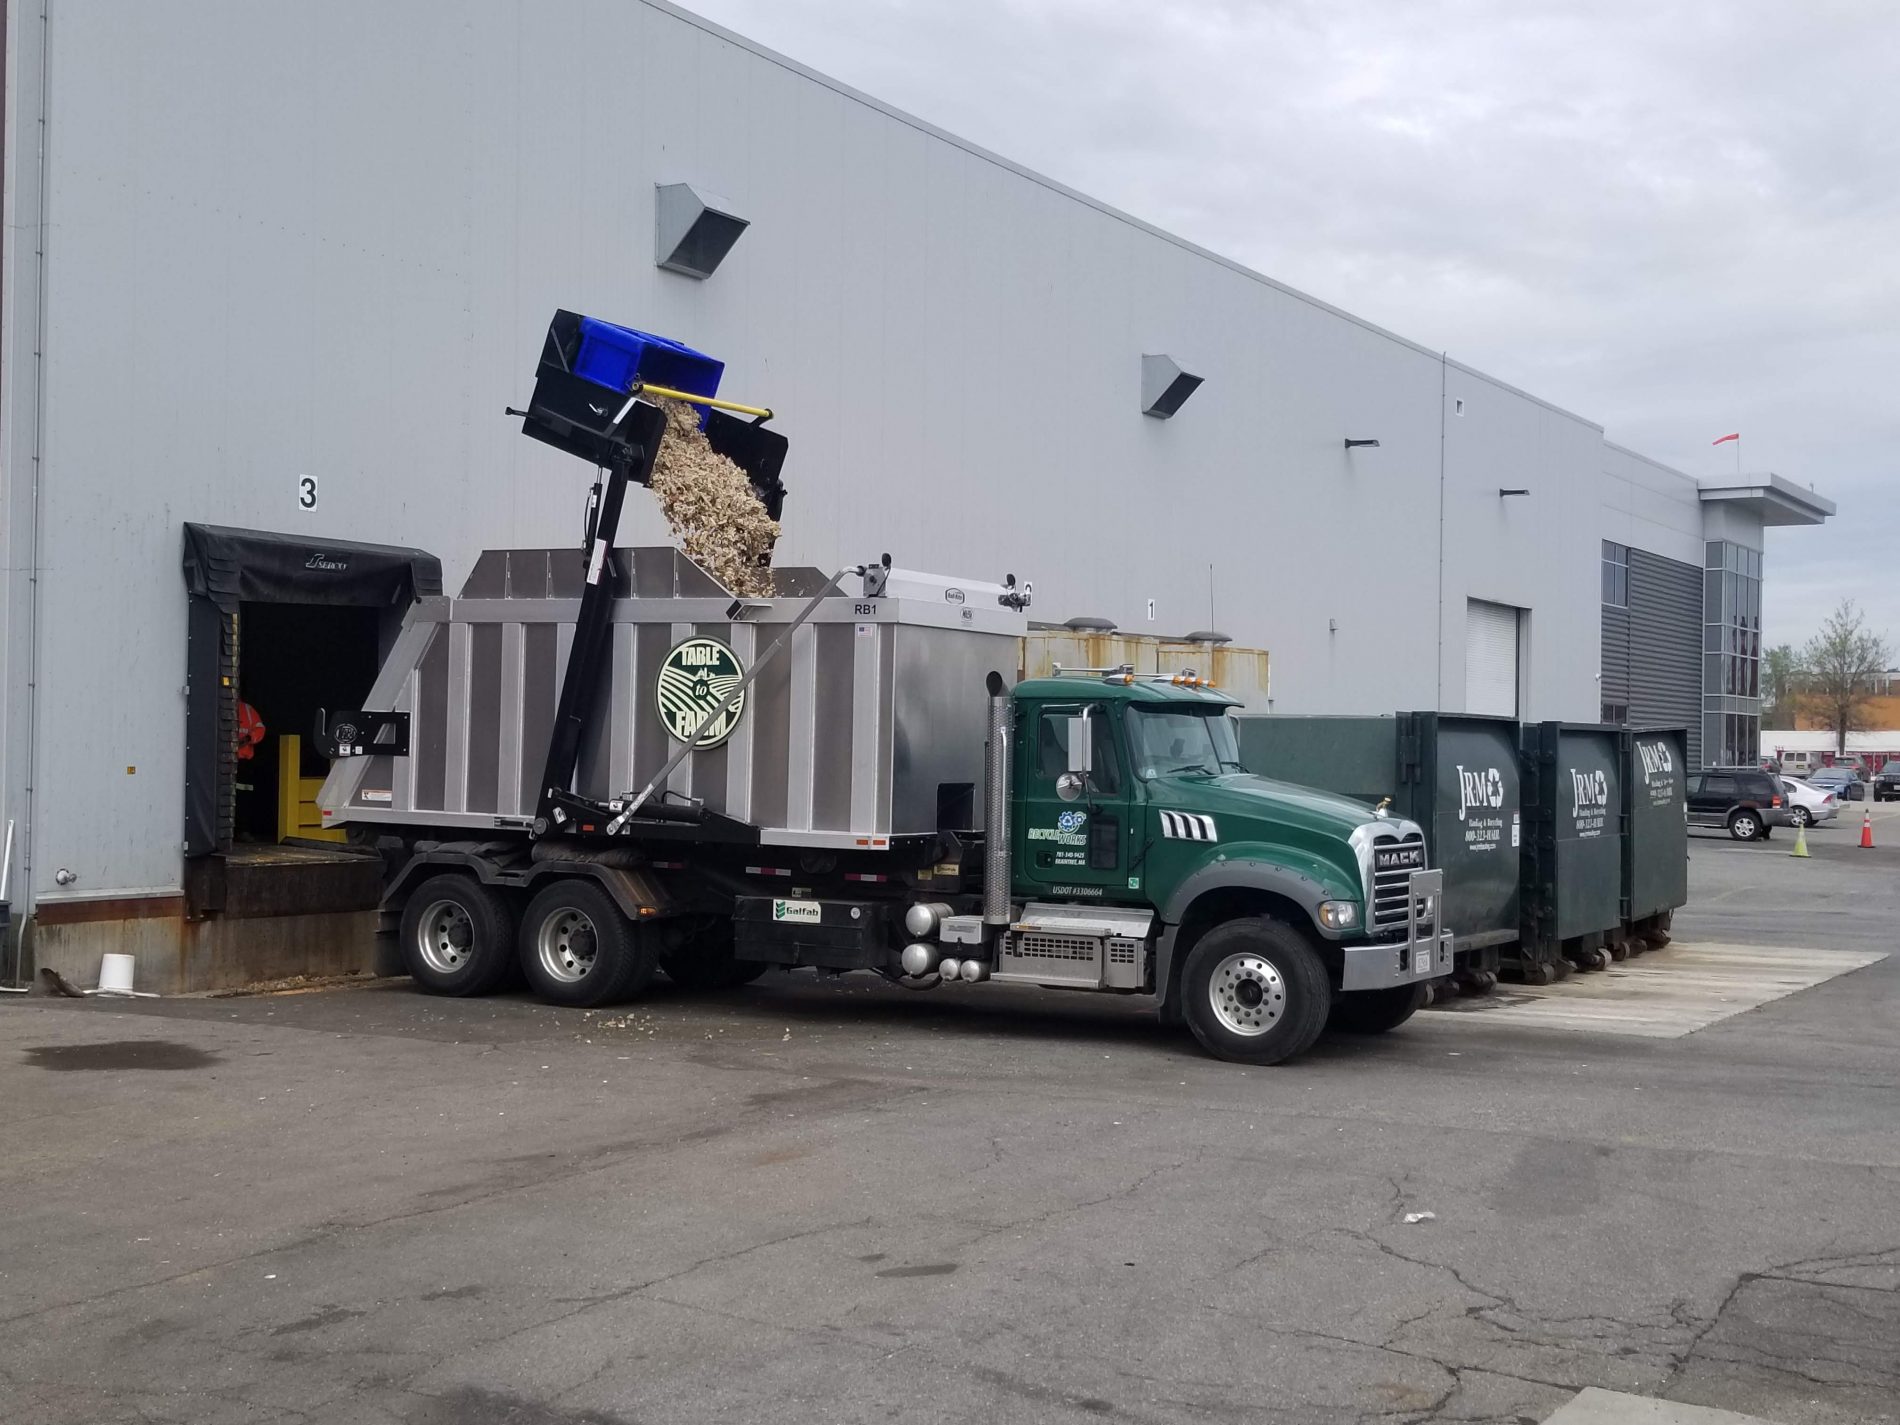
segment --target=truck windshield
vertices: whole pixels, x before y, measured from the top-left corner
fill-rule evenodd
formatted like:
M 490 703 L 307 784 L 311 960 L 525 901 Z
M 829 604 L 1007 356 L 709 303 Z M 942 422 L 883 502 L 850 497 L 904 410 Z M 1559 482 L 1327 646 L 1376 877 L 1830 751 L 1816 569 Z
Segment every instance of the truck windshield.
M 1211 775 L 1241 771 L 1233 725 L 1221 710 L 1196 711 L 1138 706 L 1132 707 L 1129 721 L 1134 762 L 1144 781 L 1162 775 L 1188 773 Z

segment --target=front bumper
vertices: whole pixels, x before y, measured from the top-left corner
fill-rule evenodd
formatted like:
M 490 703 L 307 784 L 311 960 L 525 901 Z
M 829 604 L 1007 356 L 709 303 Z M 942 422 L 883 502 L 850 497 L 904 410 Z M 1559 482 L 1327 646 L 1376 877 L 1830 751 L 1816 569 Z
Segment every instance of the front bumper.
M 1426 870 L 1412 873 L 1406 939 L 1342 945 L 1342 992 L 1370 991 L 1398 987 L 1450 975 L 1454 969 L 1453 932 L 1437 923 L 1443 895 L 1443 870 Z

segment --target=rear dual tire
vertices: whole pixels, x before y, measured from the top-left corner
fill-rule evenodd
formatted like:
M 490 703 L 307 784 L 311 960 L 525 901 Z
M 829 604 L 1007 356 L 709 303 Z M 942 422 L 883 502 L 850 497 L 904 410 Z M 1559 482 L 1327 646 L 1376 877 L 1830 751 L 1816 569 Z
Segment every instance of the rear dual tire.
M 569 1007 L 595 1007 L 628 999 L 644 991 L 659 966 L 650 929 L 630 922 L 604 889 L 592 881 L 570 879 L 553 882 L 534 896 L 522 918 L 519 947 L 522 970 L 532 991 L 548 1002 Z
M 492 993 L 506 981 L 514 962 L 514 927 L 510 908 L 504 896 L 467 875 L 450 873 L 433 876 L 417 885 L 405 904 L 399 927 L 399 945 L 406 970 L 421 987 L 440 996 L 467 997 Z
M 1325 1028 L 1333 996 L 1326 966 L 1303 934 L 1290 925 L 1263 915 L 1226 922 L 1207 932 L 1190 951 L 1182 971 L 1181 996 L 1185 1018 L 1195 1037 L 1212 1056 L 1235 1062 L 1262 1065 L 1278 1064 L 1309 1049 Z

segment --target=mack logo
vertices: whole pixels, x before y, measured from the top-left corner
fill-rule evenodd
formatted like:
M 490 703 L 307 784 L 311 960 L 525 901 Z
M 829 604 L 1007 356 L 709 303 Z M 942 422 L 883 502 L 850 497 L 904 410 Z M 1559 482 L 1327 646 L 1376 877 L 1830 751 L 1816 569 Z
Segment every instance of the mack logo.
M 320 552 L 312 552 L 307 559 L 303 568 L 333 572 L 345 572 L 349 566 L 348 561 Z
M 1674 769 L 1670 749 L 1667 743 L 1648 744 L 1639 742 L 1637 748 L 1642 763 L 1646 783 L 1658 776 L 1671 775 Z
M 1393 846 L 1377 846 L 1374 851 L 1374 872 L 1381 872 L 1423 869 L 1425 865 L 1424 847 L 1420 844 L 1414 842 Z
M 952 587 L 944 589 L 944 599 L 948 604 L 960 606 L 966 602 L 966 595 L 961 589 Z
M 1585 811 L 1601 810 L 1607 808 L 1608 792 L 1608 780 L 1605 771 L 1583 772 L 1572 769 L 1570 773 L 1573 791 L 1573 816 L 1581 816 Z
M 702 636 L 685 640 L 668 652 L 655 683 L 656 708 L 669 735 L 681 741 L 693 740 L 696 729 L 702 732 L 695 745 L 702 749 L 720 746 L 732 734 L 745 708 L 746 693 L 727 701 L 743 677 L 743 670 L 734 651 L 720 640 Z
M 1468 770 L 1460 764 L 1457 768 L 1460 794 L 1459 821 L 1465 820 L 1467 812 L 1473 808 L 1498 809 L 1504 804 L 1504 782 L 1500 771 L 1496 767 L 1479 770 Z

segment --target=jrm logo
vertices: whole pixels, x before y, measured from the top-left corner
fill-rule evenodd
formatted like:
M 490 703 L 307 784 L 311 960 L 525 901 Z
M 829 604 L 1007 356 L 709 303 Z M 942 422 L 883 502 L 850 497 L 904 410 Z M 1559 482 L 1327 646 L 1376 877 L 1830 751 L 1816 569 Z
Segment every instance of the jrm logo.
M 1608 782 L 1606 773 L 1601 770 L 1590 772 L 1582 772 L 1573 768 L 1570 773 L 1573 790 L 1573 816 L 1580 816 L 1587 811 L 1607 809 Z
M 1642 763 L 1646 783 L 1658 776 L 1672 774 L 1674 769 L 1669 746 L 1665 743 L 1650 743 L 1638 742 L 1637 749 Z
M 1504 785 L 1501 773 L 1496 767 L 1479 770 L 1468 770 L 1460 764 L 1457 768 L 1460 794 L 1459 821 L 1465 820 L 1467 812 L 1473 808 L 1498 809 L 1504 804 Z
M 674 647 L 663 662 L 655 686 L 657 713 L 670 736 L 681 741 L 691 741 L 704 722 L 703 734 L 695 744 L 700 748 L 716 747 L 730 737 L 745 709 L 746 693 L 731 696 L 744 675 L 736 653 L 719 639 L 695 636 Z

